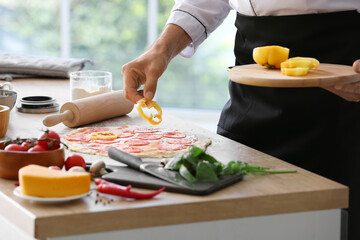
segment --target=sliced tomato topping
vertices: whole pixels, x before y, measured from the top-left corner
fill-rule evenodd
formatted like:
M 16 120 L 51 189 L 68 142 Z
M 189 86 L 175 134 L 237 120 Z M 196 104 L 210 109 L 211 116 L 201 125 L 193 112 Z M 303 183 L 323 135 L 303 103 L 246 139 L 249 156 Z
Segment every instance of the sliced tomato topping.
M 94 129 L 90 129 L 91 132 L 105 132 L 111 130 L 108 128 L 96 128 Z
M 94 140 L 91 142 L 102 144 L 110 144 L 117 143 L 121 141 L 120 139 L 97 139 L 99 140 Z
M 118 132 L 118 138 L 128 138 L 134 136 L 134 133 L 130 131 L 124 131 L 122 132 Z
M 136 139 L 131 139 L 124 141 L 124 144 L 131 146 L 142 146 L 149 145 L 150 143 L 150 142 L 146 140 Z
M 152 133 L 139 133 L 138 135 L 137 133 L 137 138 L 145 140 L 158 140 L 162 138 L 162 134 Z
M 126 146 L 119 146 L 121 147 L 116 147 L 119 149 L 125 152 L 130 153 L 139 153 L 143 151 L 142 149 L 134 147 Z
M 88 146 L 86 147 L 92 150 L 94 150 L 98 152 L 107 152 L 108 148 L 112 146 L 108 145 L 105 145 L 96 143 L 92 143 L 85 146 Z
M 109 131 L 109 128 L 92 128 L 88 127 L 88 128 L 79 129 L 77 132 L 79 133 L 88 134 L 95 132 L 102 132 Z
M 82 135 L 83 134 L 79 135 L 69 135 L 61 137 L 69 141 L 75 141 L 88 142 L 92 139 L 88 136 L 86 135 Z
M 140 133 L 154 133 L 159 131 L 158 129 L 154 128 L 138 128 L 134 130 L 135 132 Z
M 178 138 L 180 139 L 175 138 L 173 139 L 167 139 L 163 142 L 166 144 L 177 144 L 186 145 L 190 145 L 194 142 L 190 139 L 186 138 Z
M 185 138 L 186 136 L 186 134 L 180 132 L 174 131 L 172 132 L 167 132 L 163 134 L 164 137 L 171 138 Z

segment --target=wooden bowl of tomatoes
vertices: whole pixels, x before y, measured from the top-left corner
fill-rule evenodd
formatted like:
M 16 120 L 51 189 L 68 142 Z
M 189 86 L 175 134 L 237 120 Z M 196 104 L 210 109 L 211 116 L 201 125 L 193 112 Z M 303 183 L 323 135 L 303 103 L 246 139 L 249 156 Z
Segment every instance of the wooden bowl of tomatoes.
M 62 169 L 65 161 L 65 154 L 64 145 L 60 141 L 60 137 L 55 132 L 47 130 L 37 138 L 33 138 L 8 140 L 0 142 L 0 177 L 8 179 L 18 179 L 18 172 L 20 168 L 31 164 L 35 164 L 47 167 L 52 166 L 57 166 Z

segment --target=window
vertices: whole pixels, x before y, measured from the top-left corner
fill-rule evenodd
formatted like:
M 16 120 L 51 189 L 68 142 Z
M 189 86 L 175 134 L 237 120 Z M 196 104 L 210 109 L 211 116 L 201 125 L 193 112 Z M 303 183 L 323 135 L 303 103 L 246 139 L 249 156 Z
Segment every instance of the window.
M 122 89 L 121 66 L 141 54 L 156 37 L 163 27 L 171 10 L 174 0 L 115 0 L 109 1 L 87 0 L 55 0 L 51 1 L 33 0 L 0 0 L 0 51 L 60 57 L 87 58 L 95 62 L 95 66 L 87 66 L 87 69 L 95 69 L 111 71 L 113 73 L 114 89 Z M 172 61 L 167 70 L 159 81 L 156 97 L 157 101 L 164 107 L 207 109 L 220 110 L 228 98 L 228 88 L 227 67 L 234 64 L 233 49 L 233 42 L 235 31 L 233 24 L 235 16 L 231 13 L 225 23 L 209 37 L 199 49 L 193 58 L 187 59 L 178 56 Z

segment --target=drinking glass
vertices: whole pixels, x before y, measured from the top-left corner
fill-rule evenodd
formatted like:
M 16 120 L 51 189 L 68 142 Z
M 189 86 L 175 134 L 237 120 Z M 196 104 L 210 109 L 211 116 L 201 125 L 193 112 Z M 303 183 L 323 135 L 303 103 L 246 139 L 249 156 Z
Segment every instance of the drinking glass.
M 100 94 L 112 91 L 112 74 L 111 72 L 96 70 L 85 70 L 83 71 L 70 72 L 70 97 L 71 101 Z

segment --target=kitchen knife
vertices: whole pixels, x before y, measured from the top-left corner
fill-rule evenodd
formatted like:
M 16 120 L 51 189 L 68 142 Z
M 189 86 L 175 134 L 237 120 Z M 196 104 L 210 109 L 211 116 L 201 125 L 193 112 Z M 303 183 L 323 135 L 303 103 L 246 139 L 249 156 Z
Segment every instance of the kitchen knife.
M 170 170 L 165 169 L 160 165 L 156 163 L 144 163 L 140 158 L 122 151 L 110 146 L 108 150 L 108 156 L 112 159 L 125 164 L 129 167 L 134 169 L 140 171 L 150 174 L 156 177 L 185 188 L 194 189 L 194 184 L 182 178 L 178 172 Z

